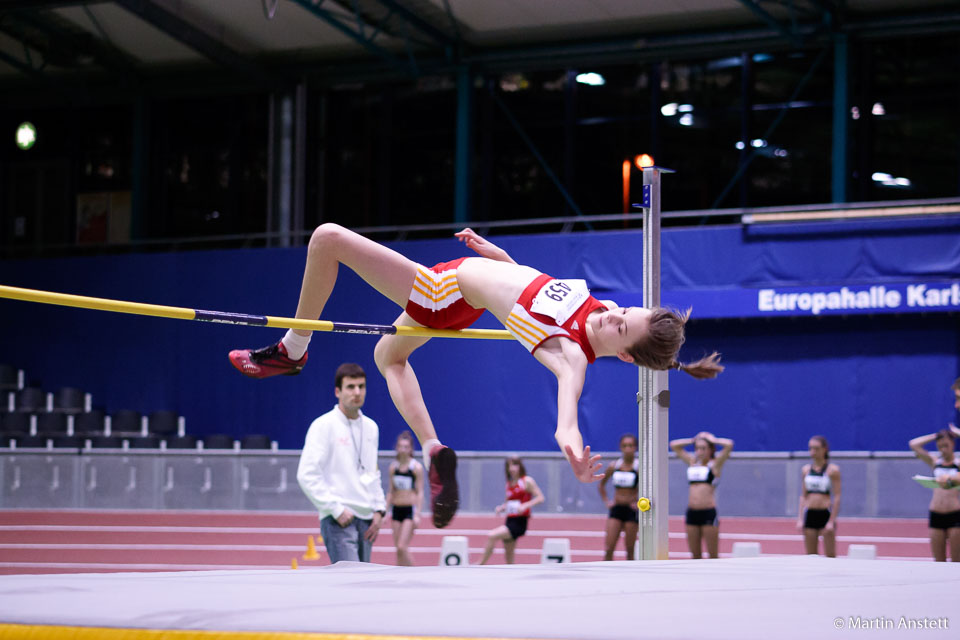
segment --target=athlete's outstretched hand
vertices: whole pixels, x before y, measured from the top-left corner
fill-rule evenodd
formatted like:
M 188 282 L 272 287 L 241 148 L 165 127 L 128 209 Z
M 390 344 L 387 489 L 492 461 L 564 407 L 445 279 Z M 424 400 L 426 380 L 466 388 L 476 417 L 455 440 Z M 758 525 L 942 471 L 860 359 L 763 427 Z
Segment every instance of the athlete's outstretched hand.
M 470 228 L 467 228 L 454 234 L 458 239 L 466 244 L 466 246 L 473 250 L 481 256 L 494 260 L 515 263 L 515 261 L 501 248 L 481 236 Z
M 589 445 L 584 447 L 582 457 L 577 457 L 574 453 L 571 445 L 566 445 L 565 450 L 574 473 L 578 480 L 584 483 L 589 483 L 594 482 L 604 477 L 604 474 L 600 472 L 602 465 L 600 461 L 602 457 L 598 454 L 591 457 Z

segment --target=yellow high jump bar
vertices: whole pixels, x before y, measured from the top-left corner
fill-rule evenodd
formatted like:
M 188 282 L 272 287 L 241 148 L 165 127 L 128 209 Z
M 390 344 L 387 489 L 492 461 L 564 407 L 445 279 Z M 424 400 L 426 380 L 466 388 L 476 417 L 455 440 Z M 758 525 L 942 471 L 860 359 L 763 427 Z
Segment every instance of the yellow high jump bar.
M 514 338 L 508 331 L 484 329 L 444 330 L 420 327 L 348 323 L 223 312 L 106 299 L 0 285 L 0 298 L 4 298 L 38 303 L 148 316 L 229 324 L 340 333 L 402 336 L 508 340 Z

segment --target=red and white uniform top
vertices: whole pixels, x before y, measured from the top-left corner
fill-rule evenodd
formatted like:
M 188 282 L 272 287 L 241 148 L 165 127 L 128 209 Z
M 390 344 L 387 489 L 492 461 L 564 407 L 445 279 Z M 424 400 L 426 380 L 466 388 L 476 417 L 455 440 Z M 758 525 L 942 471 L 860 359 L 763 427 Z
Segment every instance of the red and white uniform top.
M 530 508 L 520 511 L 521 504 L 532 500 L 533 496 L 526 488 L 526 477 L 522 477 L 514 484 L 507 482 L 506 487 L 506 511 L 507 517 L 529 517 L 531 514 Z
M 559 280 L 542 273 L 526 287 L 515 304 L 505 324 L 508 331 L 532 354 L 542 343 L 551 338 L 561 336 L 572 340 L 578 344 L 591 364 L 597 359 L 587 338 L 586 323 L 588 315 L 595 310 L 607 310 L 607 306 L 591 296 L 584 280 Z

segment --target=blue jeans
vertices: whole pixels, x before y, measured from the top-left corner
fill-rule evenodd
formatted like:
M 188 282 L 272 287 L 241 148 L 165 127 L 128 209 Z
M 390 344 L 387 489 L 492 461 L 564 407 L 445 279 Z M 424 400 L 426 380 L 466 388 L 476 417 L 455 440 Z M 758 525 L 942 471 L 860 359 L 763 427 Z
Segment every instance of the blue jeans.
M 342 527 L 333 516 L 327 516 L 320 521 L 321 533 L 331 564 L 341 561 L 353 561 L 370 562 L 372 543 L 363 537 L 372 521 L 354 518 L 348 526 Z

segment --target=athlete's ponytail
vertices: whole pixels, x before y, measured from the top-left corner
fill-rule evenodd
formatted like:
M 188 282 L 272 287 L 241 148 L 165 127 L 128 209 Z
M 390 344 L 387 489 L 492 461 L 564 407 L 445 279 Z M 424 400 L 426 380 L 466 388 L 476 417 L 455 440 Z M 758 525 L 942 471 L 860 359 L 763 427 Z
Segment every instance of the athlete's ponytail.
M 678 369 L 697 379 L 715 378 L 725 368 L 719 364 L 720 355 L 716 352 L 693 363 L 684 364 L 675 359 L 685 339 L 685 325 L 690 315 L 690 308 L 682 312 L 662 307 L 652 309 L 648 332 L 643 339 L 635 344 L 627 351 L 637 365 L 656 370 Z
M 675 361 L 672 364 L 671 368 L 684 372 L 696 379 L 708 379 L 717 377 L 718 374 L 724 370 L 723 366 L 719 364 L 720 355 L 717 351 L 693 363 L 686 364 Z

